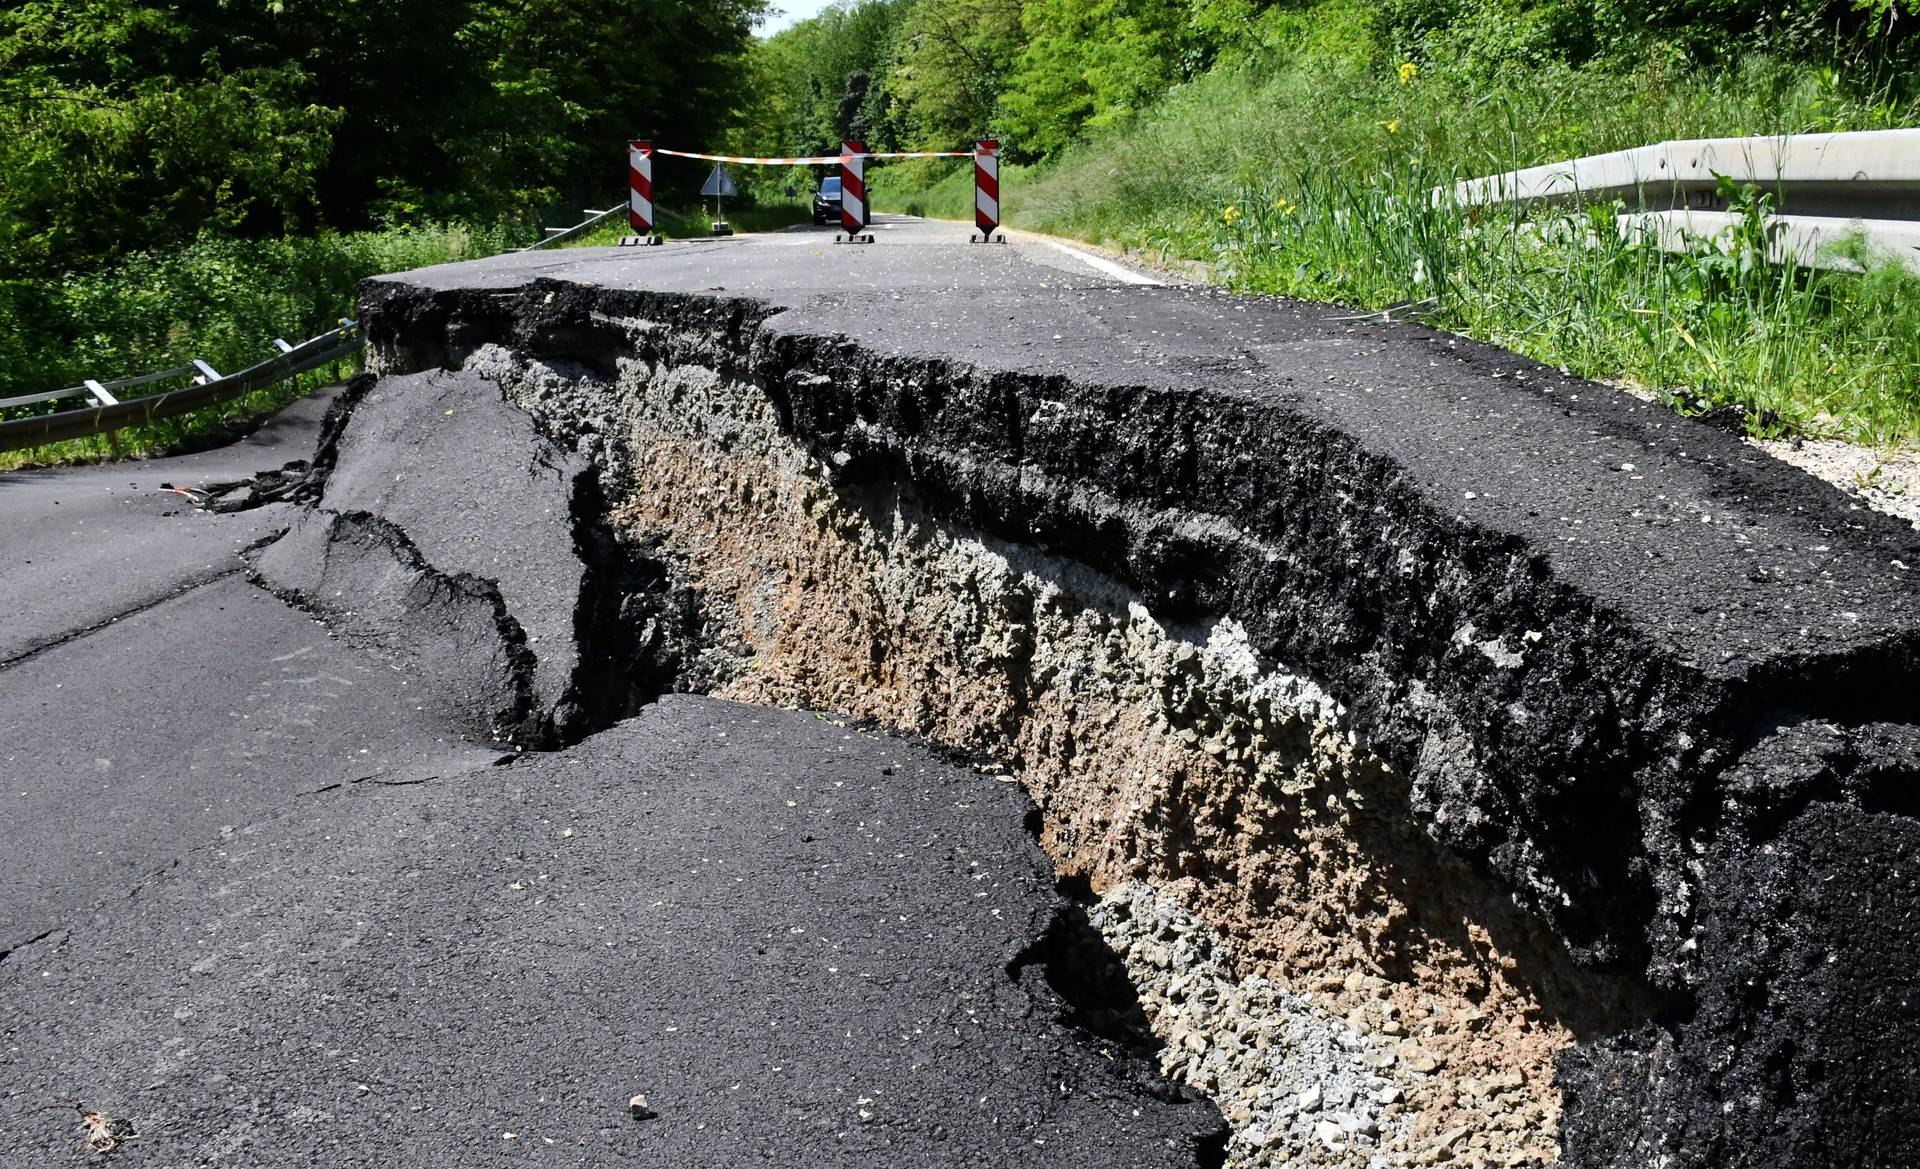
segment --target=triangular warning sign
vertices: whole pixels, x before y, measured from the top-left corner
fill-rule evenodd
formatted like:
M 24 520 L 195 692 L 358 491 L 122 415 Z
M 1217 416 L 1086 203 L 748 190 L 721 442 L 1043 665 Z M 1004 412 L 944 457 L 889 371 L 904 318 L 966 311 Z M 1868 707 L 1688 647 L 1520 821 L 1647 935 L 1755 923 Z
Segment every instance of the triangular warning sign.
M 724 164 L 716 164 L 701 190 L 702 197 L 733 197 L 737 195 L 737 190 L 726 170 Z

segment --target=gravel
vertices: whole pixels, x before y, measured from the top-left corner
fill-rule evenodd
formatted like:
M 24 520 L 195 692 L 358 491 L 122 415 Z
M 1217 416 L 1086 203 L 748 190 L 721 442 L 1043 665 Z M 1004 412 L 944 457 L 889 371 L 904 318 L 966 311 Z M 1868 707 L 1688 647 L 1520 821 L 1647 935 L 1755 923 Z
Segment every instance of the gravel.
M 1261 977 L 1236 978 L 1227 946 L 1202 920 L 1150 885 L 1132 882 L 1109 891 L 1087 915 L 1125 963 L 1156 1034 L 1164 1041 L 1159 1060 L 1164 1073 L 1207 1093 L 1231 1125 L 1227 1163 L 1236 1166 L 1352 1166 L 1373 1169 L 1391 1164 L 1384 1148 L 1411 1120 L 1400 1108 L 1403 1091 L 1386 1072 L 1396 1061 L 1393 1051 L 1277 983 Z
M 1841 489 L 1865 507 L 1895 516 L 1920 529 L 1920 448 L 1883 450 L 1834 439 L 1804 439 L 1796 440 L 1749 440 L 1764 451 Z

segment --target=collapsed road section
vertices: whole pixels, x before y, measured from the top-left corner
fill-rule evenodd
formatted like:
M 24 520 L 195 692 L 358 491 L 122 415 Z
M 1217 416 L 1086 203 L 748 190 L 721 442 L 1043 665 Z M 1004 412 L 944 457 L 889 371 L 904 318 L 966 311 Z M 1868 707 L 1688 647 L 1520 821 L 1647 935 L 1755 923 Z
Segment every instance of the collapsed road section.
M 1228 1132 L 1214 1103 L 1165 1077 L 1134 987 L 1036 842 L 1032 802 L 1004 770 L 862 724 L 661 691 L 717 688 L 709 674 L 737 658 L 650 537 L 614 528 L 594 460 L 558 447 L 488 379 L 432 370 L 417 377 L 359 378 L 269 447 L 0 480 L 6 580 L 66 584 L 93 567 L 83 606 L 57 596 L 0 617 L 0 823 L 0 1166 L 45 1169 L 94 1160 L 153 1166 L 609 1165 L 734 1166 L 1219 1166 Z
M 1905 1053 L 1920 1032 L 1914 999 L 1920 628 L 1912 532 L 1722 434 L 1556 371 L 1419 328 L 1331 322 L 1320 305 L 1098 284 L 1020 260 L 1017 248 L 952 258 L 958 278 L 860 257 L 859 297 L 792 245 L 739 250 L 452 266 L 369 283 L 362 311 L 382 395 L 461 392 L 523 414 L 564 457 L 530 478 L 592 484 L 565 505 L 602 548 L 598 579 L 654 582 L 571 613 L 642 613 L 581 660 L 752 703 L 845 711 L 1000 761 L 1034 798 L 1044 849 L 1133 978 L 1169 1074 L 1209 1094 L 1229 1122 L 1229 1164 L 1683 1166 L 1905 1163 L 1920 1152 L 1920 1078 Z M 490 659 L 472 714 L 495 738 L 565 736 L 581 692 L 553 678 L 507 585 L 467 590 L 432 643 Z M 387 592 L 397 573 L 453 596 L 457 582 L 430 582 L 356 489 L 344 489 L 287 538 L 338 550 L 339 570 L 302 582 L 257 558 L 269 586 L 339 612 L 421 611 Z M 752 299 L 719 286 L 751 266 Z

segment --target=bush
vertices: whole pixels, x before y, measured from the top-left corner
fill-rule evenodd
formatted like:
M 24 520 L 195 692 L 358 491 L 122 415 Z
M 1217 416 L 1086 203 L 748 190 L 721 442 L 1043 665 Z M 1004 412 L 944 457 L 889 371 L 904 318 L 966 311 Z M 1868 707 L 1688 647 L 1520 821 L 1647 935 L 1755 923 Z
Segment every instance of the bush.
M 521 241 L 504 228 L 446 225 L 262 240 L 237 240 L 208 235 L 185 247 L 139 252 L 95 272 L 69 275 L 55 284 L 0 284 L 0 313 L 11 327 L 0 328 L 0 398 L 77 385 L 89 377 L 103 381 L 185 365 L 196 357 L 227 373 L 271 357 L 275 336 L 296 342 L 325 331 L 352 313 L 357 283 L 368 276 L 497 253 Z M 164 447 L 218 429 L 225 420 L 216 411 L 125 432 L 122 449 L 145 450 Z M 244 402 L 234 413 L 275 408 L 300 391 L 292 383 Z M 95 447 L 69 445 L 67 450 L 40 452 L 40 458 L 80 457 Z

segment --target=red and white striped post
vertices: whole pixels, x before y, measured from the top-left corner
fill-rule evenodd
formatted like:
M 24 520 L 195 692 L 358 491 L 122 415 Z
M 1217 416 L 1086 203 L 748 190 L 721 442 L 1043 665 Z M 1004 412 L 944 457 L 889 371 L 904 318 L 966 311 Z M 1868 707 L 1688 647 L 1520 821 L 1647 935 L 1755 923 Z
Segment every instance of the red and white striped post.
M 649 140 L 634 140 L 629 142 L 629 170 L 630 188 L 629 211 L 630 224 L 635 234 L 630 241 L 637 244 L 654 245 L 661 241 L 654 231 L 652 164 L 653 148 Z
M 846 242 L 858 242 L 869 222 L 866 189 L 864 182 L 864 165 L 866 149 L 863 140 L 844 140 L 840 162 L 842 223 Z M 871 236 L 865 236 L 865 242 L 872 242 Z
M 994 140 L 977 140 L 974 156 L 976 181 L 976 225 L 978 229 L 978 242 L 990 242 L 1000 223 L 1000 212 L 998 170 L 998 142 Z M 999 238 L 1001 243 L 1006 241 L 1003 233 Z

